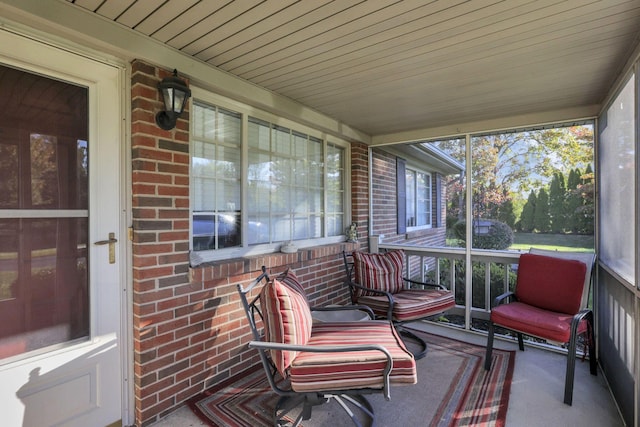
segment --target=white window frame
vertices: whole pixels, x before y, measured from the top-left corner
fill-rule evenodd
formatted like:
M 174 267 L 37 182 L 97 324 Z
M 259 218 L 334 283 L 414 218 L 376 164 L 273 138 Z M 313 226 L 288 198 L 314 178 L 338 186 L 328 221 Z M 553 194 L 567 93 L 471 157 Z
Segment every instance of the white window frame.
M 406 178 L 406 174 L 413 173 L 416 178 L 419 173 L 429 177 L 428 197 L 429 203 L 428 215 L 429 219 L 428 224 L 410 226 L 409 224 L 406 224 L 406 228 L 407 232 L 433 228 L 434 215 L 433 214 L 434 204 L 433 189 L 434 191 L 433 173 L 415 167 L 407 163 L 405 170 L 405 182 L 407 182 Z M 413 213 L 417 223 L 417 178 L 414 190 L 416 190 L 413 196 L 412 196 L 416 204 L 416 208 Z M 409 202 L 410 198 L 407 191 L 406 197 L 405 208 L 406 215 L 408 216 L 409 212 Z
M 327 146 L 332 145 L 344 149 L 344 179 L 343 222 L 344 226 L 351 223 L 351 164 L 350 145 L 347 141 L 305 125 L 216 94 L 193 85 L 191 103 L 195 101 L 238 113 L 242 116 L 241 147 L 241 238 L 242 242 L 240 246 L 228 248 L 196 251 L 193 250 L 193 198 L 190 197 L 189 228 L 189 238 L 190 260 L 192 267 L 203 263 L 233 258 L 278 252 L 285 242 L 252 245 L 248 244 L 248 232 L 247 187 L 249 147 L 248 140 L 248 127 L 249 117 L 257 118 L 273 125 L 283 127 L 306 134 L 323 141 L 323 149 L 326 163 Z M 300 249 L 328 244 L 339 243 L 345 241 L 345 234 L 327 237 L 327 175 L 325 170 L 324 178 L 323 211 L 323 237 L 303 240 L 295 240 L 295 246 Z M 190 175 L 190 188 L 193 188 L 193 177 L 191 173 L 191 154 L 189 167 Z

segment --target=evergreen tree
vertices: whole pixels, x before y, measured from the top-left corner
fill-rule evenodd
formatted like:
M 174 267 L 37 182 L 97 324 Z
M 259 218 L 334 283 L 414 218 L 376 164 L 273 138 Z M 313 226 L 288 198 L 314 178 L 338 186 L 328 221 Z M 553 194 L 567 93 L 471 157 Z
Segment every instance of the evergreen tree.
M 550 184 L 549 197 L 549 212 L 551 223 L 551 231 L 554 233 L 563 233 L 565 226 L 565 220 L 566 216 L 565 207 L 566 187 L 565 189 L 564 175 L 560 172 L 556 172 Z
M 542 233 L 547 233 L 551 230 L 551 225 L 549 213 L 549 197 L 547 192 L 543 187 L 539 192 L 537 198 L 537 202 L 535 208 L 534 215 L 533 228 L 538 231 Z
M 514 210 L 513 200 L 509 198 L 505 200 L 503 204 L 499 206 L 497 214 L 497 219 L 502 222 L 508 225 L 513 229 L 515 228 L 516 216 Z
M 583 223 L 582 216 L 580 209 L 583 204 L 581 193 L 578 188 L 581 183 L 581 173 L 579 169 L 571 169 L 567 182 L 565 212 L 565 216 L 567 225 L 573 233 L 577 233 L 580 229 Z
M 578 210 L 578 215 L 577 215 L 579 223 L 578 232 L 585 234 L 593 234 L 594 232 L 595 211 L 594 200 L 595 197 L 594 192 L 594 174 L 591 165 L 587 165 L 585 171 L 581 176 L 581 182 L 576 191 L 578 192 L 582 202 Z
M 534 223 L 534 215 L 536 207 L 537 198 L 535 193 L 532 189 L 525 204 L 524 204 L 520 218 L 520 226 L 521 230 L 525 232 L 529 232 L 533 231 Z

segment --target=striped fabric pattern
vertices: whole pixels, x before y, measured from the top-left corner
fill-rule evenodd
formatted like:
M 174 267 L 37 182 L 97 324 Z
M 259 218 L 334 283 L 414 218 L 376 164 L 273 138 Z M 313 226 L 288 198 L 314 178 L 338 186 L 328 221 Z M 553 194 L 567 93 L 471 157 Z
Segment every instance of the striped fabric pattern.
M 394 321 L 404 322 L 427 317 L 446 311 L 455 306 L 455 301 L 453 293 L 447 290 L 434 289 L 424 290 L 407 289 L 393 295 L 394 304 L 392 315 Z M 358 304 L 368 305 L 373 311 L 375 315 L 385 317 L 387 316 L 388 300 L 385 296 L 364 296 L 358 299 Z
M 366 253 L 357 251 L 353 252 L 354 270 L 354 278 L 356 283 L 367 288 L 388 292 L 393 294 L 403 289 L 403 271 L 404 251 L 400 250 L 396 250 L 383 253 Z M 375 295 L 374 293 L 358 290 L 357 298 L 364 295 Z
M 314 391 L 345 390 L 363 388 L 372 388 L 381 389 L 383 385 L 383 370 L 386 364 L 386 359 L 383 353 L 371 350 L 367 351 L 326 353 L 300 352 L 293 362 L 290 369 L 290 380 L 292 389 L 299 392 Z M 390 352 L 393 360 L 390 384 L 415 384 L 417 380 L 416 364 L 412 354 L 408 351 L 392 325 L 387 321 L 371 321 L 357 322 L 323 323 L 314 325 L 308 345 L 319 346 L 352 345 L 373 343 L 382 345 Z
M 305 290 L 295 273 L 288 267 L 284 272 L 277 277 L 277 280 L 295 290 L 307 299 Z
M 310 309 L 305 296 L 276 279 L 274 279 L 265 285 L 261 293 L 261 299 L 263 314 L 265 318 L 265 341 L 285 344 L 304 345 L 309 341 L 313 322 Z M 286 377 L 287 370 L 299 352 L 290 351 L 272 350 L 271 357 L 276 367 L 282 376 Z

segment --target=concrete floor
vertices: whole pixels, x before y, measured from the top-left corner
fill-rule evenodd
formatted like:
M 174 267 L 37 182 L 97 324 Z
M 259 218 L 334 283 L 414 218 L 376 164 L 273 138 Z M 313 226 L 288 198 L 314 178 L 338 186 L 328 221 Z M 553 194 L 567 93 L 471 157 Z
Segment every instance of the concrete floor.
M 563 403 L 566 356 L 545 350 L 526 347 L 524 352 L 517 351 L 506 423 L 507 427 L 614 427 L 625 426 L 600 370 L 597 376 L 589 375 L 589 363 L 577 361 L 574 388 L 573 406 L 568 406 Z M 482 345 L 486 345 L 486 336 L 470 333 L 455 329 L 427 323 L 420 323 L 413 326 L 432 333 Z M 187 407 L 182 407 L 152 426 L 156 427 L 186 427 L 206 425 Z M 510 350 L 517 350 L 517 343 L 496 340 L 495 347 Z

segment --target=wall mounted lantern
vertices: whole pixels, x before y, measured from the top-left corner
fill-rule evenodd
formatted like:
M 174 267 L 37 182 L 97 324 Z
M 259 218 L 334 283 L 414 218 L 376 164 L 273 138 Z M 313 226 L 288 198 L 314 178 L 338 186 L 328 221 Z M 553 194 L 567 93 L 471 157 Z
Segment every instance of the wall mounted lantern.
M 160 111 L 156 116 L 156 122 L 159 127 L 165 130 L 173 129 L 176 125 L 177 120 L 184 110 L 187 100 L 191 96 L 191 92 L 184 81 L 177 77 L 177 71 L 175 68 L 172 76 L 164 78 L 157 86 L 162 96 L 164 104 L 164 111 Z

